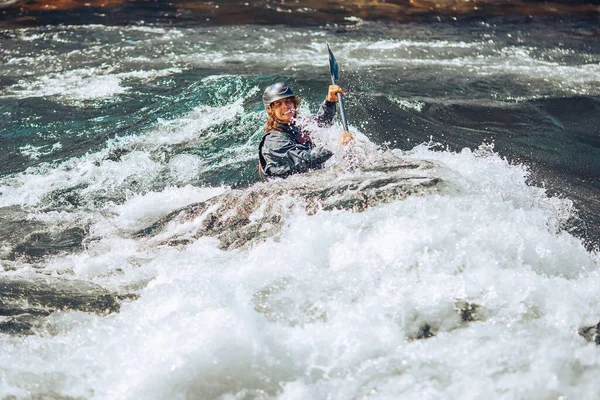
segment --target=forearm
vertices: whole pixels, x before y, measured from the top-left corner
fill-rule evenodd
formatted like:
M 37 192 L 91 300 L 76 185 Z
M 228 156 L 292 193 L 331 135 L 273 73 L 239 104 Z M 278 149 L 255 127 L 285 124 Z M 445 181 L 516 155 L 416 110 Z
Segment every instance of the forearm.
M 268 157 L 269 160 L 265 169 L 268 174 L 274 176 L 286 176 L 292 173 L 299 173 L 306 172 L 311 169 L 316 168 L 333 156 L 332 152 L 322 147 L 318 147 L 310 150 L 298 149 L 290 149 L 284 154 L 274 157 L 272 155 Z
M 317 122 L 319 126 L 323 127 L 327 127 L 332 125 L 336 112 L 336 103 L 325 100 L 321 105 L 316 117 Z
M 315 168 L 319 165 L 324 163 L 325 162 L 333 156 L 333 152 L 323 147 L 316 147 L 318 148 L 314 148 L 311 152 L 311 168 Z

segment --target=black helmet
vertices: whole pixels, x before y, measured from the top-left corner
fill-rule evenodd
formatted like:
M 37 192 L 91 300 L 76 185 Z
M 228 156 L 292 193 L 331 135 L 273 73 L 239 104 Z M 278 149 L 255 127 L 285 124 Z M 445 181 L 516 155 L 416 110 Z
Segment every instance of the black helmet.
M 289 97 L 293 97 L 295 96 L 292 90 L 285 84 L 281 82 L 274 84 L 270 86 L 264 91 L 263 96 L 263 103 L 266 109 L 268 109 L 272 103 L 278 100 Z

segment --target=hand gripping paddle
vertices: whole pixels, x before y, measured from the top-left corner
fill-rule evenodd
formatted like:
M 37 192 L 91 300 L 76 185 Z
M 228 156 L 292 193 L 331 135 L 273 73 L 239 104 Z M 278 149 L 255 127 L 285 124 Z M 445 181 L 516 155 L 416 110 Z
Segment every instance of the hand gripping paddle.
M 336 85 L 336 82 L 339 78 L 339 66 L 328 44 L 327 45 L 329 55 L 329 59 L 331 79 L 332 84 Z M 344 130 L 347 132 L 348 130 L 347 122 L 344 107 L 343 98 L 341 93 L 337 93 L 338 101 L 340 110 L 340 114 Z

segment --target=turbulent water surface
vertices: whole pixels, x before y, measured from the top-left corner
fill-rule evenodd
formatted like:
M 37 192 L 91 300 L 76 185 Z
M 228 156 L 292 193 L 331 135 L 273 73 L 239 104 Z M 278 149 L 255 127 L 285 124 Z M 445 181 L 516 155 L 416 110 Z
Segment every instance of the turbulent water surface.
M 0 30 L 0 260 L 0 398 L 197 399 L 357 399 L 425 398 L 592 399 L 600 397 L 600 350 L 577 332 L 600 320 L 600 227 L 600 44 L 594 24 L 558 22 L 385 25 L 358 21 L 340 29 L 243 26 L 187 27 L 81 25 Z M 324 170 L 278 182 L 260 183 L 256 174 L 257 150 L 266 118 L 260 97 L 265 86 L 284 79 L 302 96 L 301 121 L 314 131 L 314 139 L 337 153 Z M 350 125 L 358 140 L 353 150 L 344 150 L 336 143 L 341 127 L 318 128 L 307 118 L 324 98 L 328 84 L 327 41 L 340 61 Z

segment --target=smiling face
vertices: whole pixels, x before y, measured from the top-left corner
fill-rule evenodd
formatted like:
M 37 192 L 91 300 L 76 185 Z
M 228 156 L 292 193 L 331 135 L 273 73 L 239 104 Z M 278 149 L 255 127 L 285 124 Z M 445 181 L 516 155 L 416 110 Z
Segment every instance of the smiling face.
M 296 104 L 293 97 L 288 97 L 276 101 L 271 104 L 271 111 L 273 116 L 280 121 L 286 123 L 292 122 L 295 117 L 296 113 Z

